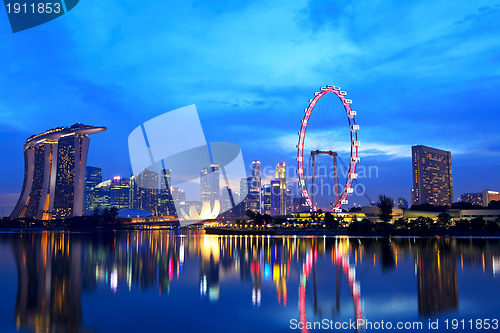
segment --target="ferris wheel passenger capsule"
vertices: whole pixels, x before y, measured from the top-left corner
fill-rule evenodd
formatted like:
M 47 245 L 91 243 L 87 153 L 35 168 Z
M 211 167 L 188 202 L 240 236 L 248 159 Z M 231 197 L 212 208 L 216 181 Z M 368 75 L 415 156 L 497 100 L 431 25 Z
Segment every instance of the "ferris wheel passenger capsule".
M 360 141 L 354 141 L 354 146 L 360 146 L 361 145 Z
M 357 115 L 357 111 L 355 111 L 351 110 L 349 113 L 350 116 L 356 116 Z
M 326 87 L 321 87 L 321 91 L 325 91 L 328 90 L 328 86 Z
M 355 132 L 356 131 L 360 129 L 360 126 L 358 125 L 353 125 L 352 128 Z
M 356 173 L 351 173 L 350 175 L 351 179 L 357 179 L 358 178 L 358 174 Z
M 345 102 L 347 104 L 352 104 L 352 100 L 350 99 L 346 99 Z
M 348 200 L 342 200 L 341 203 L 343 205 L 347 205 L 348 204 Z
M 347 93 L 346 91 L 340 91 L 340 93 L 339 91 L 340 95 L 344 96 L 348 94 Z
M 354 189 L 352 188 L 348 188 L 347 191 L 347 193 L 351 194 L 354 193 Z
M 331 85 L 327 85 L 326 88 L 329 89 L 334 89 L 335 87 Z

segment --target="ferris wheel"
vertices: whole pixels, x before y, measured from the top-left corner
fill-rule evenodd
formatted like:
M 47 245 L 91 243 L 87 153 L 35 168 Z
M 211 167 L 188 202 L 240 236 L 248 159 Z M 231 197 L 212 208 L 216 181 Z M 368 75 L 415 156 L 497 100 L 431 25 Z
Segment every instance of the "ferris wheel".
M 302 120 L 299 135 L 297 155 L 299 186 L 307 204 L 314 212 L 319 209 L 331 211 L 340 212 L 342 205 L 348 204 L 347 196 L 354 192 L 352 184 L 357 177 L 356 168 L 357 164 L 360 160 L 358 154 L 360 143 L 358 136 L 359 125 L 355 122 L 356 111 L 351 108 L 352 100 L 345 97 L 347 93 L 338 87 L 329 85 L 321 88 L 309 102 Z

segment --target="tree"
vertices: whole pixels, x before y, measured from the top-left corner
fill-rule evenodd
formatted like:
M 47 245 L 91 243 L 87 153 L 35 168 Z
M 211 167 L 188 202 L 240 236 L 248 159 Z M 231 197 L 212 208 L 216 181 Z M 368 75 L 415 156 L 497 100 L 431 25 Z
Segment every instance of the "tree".
M 408 229 L 409 227 L 408 219 L 403 217 L 398 219 L 394 222 L 394 227 L 397 229 Z
M 438 215 L 437 224 L 438 227 L 448 229 L 450 226 L 452 218 L 451 215 L 446 212 L 443 212 Z
M 337 228 L 339 224 L 338 220 L 336 220 L 330 212 L 326 212 L 325 215 L 324 219 L 324 223 L 327 228 L 332 229 Z
M 490 234 L 495 234 L 499 232 L 500 232 L 500 228 L 497 222 L 493 221 L 490 221 L 486 223 L 486 231 Z
M 393 199 L 389 197 L 382 194 L 380 194 L 378 198 L 377 206 L 380 210 L 380 212 L 379 216 L 382 221 L 387 222 L 391 221 L 392 217 L 392 213 L 394 204 Z
M 261 213 L 256 213 L 255 216 L 254 221 L 256 225 L 256 226 L 261 227 L 265 224 L 264 223 L 263 215 L 259 214 Z
M 488 208 L 491 209 L 500 209 L 500 200 L 493 200 L 488 204 Z
M 256 215 L 255 212 L 252 211 L 248 209 L 245 212 L 245 214 L 248 218 L 252 220 L 254 219 Z
M 373 226 L 371 221 L 365 218 L 363 220 L 350 223 L 349 227 L 348 228 L 348 234 L 358 236 L 371 235 L 373 230 Z
M 272 216 L 268 214 L 264 214 L 263 217 L 263 219 L 266 224 L 270 224 L 273 220 Z

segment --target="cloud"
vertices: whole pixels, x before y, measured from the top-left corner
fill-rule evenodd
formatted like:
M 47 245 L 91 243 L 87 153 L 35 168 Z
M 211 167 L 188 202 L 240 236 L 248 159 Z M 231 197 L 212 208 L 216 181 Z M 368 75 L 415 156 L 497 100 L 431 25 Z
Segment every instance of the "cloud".
M 359 157 L 371 157 L 375 156 L 395 158 L 404 158 L 411 157 L 411 145 L 398 145 L 373 142 L 362 142 L 359 151 Z M 298 141 L 298 136 L 293 134 L 289 134 L 280 136 L 273 140 L 273 144 L 267 146 L 270 147 L 279 147 L 272 149 L 277 149 L 296 154 L 297 150 L 296 146 Z M 350 145 L 347 143 L 342 145 L 339 149 L 335 149 L 339 154 L 340 152 L 350 154 Z

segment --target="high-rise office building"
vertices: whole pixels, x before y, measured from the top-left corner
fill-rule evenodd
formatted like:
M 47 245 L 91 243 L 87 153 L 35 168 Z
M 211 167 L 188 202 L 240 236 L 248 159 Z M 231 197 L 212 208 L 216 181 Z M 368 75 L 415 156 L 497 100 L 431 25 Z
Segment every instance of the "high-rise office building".
M 119 176 L 115 176 L 113 180 L 109 189 L 110 202 L 110 206 L 119 209 L 118 210 L 131 208 L 130 203 L 130 181 L 127 179 L 123 179 Z
M 246 208 L 256 213 L 260 213 L 260 178 L 259 178 L 252 176 L 247 178 L 248 194 L 245 200 L 246 204 Z
M 255 181 L 256 181 L 255 188 L 257 189 L 258 193 L 258 205 L 259 209 L 258 211 L 263 214 L 263 209 L 261 192 L 260 190 L 262 185 L 261 180 L 261 165 L 260 161 L 256 160 L 252 162 L 251 166 L 252 174 L 251 176 L 254 177 Z
M 234 208 L 235 204 L 233 197 L 233 194 L 231 188 L 225 186 L 222 188 L 221 201 L 221 212 L 228 212 L 232 210 Z M 230 215 L 232 214 L 227 214 Z
M 207 168 L 203 168 L 200 175 L 200 196 L 201 202 L 210 202 L 213 206 L 214 200 L 219 200 L 220 192 L 220 168 L 218 164 L 212 164 Z
M 281 184 L 280 180 L 271 180 L 270 185 L 270 211 L 271 215 L 283 215 L 281 214 L 282 208 L 282 197 Z
M 262 200 L 263 213 L 271 215 L 271 186 L 270 184 L 266 184 L 262 186 L 261 194 Z
M 158 202 L 159 186 L 158 173 L 151 171 L 145 168 L 140 174 L 133 177 L 131 177 L 131 194 L 132 208 L 150 211 L 155 214 L 158 213 Z
M 246 178 L 241 178 L 240 183 L 240 193 L 247 193 L 246 198 L 239 198 L 242 202 L 243 208 L 242 208 L 246 213 L 246 210 L 250 210 L 256 213 L 260 213 L 260 189 L 259 185 L 260 181 L 255 177 L 251 176 Z
M 57 218 L 65 218 L 82 215 L 84 200 L 85 173 L 89 144 L 88 135 L 105 131 L 106 127 L 96 127 L 77 123 L 69 127 L 60 127 L 29 137 L 23 147 L 25 151 L 25 173 L 23 187 L 20 197 L 10 217 L 15 218 L 29 217 L 46 220 Z
M 288 213 L 287 208 L 288 207 L 287 202 L 287 196 L 286 177 L 286 170 L 285 163 L 277 163 L 276 166 L 276 180 L 278 180 L 280 185 L 280 204 L 279 215 L 285 215 Z
M 417 205 L 428 203 L 434 205 L 451 205 L 453 202 L 453 196 L 451 152 L 437 149 L 420 145 L 412 146 L 413 177 L 412 204 Z
M 172 194 L 171 183 L 171 169 L 162 169 L 160 179 L 160 191 L 158 201 L 158 213 L 162 215 L 172 216 L 176 216 L 176 211 L 174 201 Z
M 87 166 L 85 174 L 84 199 L 84 211 L 93 210 L 98 198 L 98 192 L 95 187 L 102 182 L 102 175 L 101 168 L 89 166 Z

